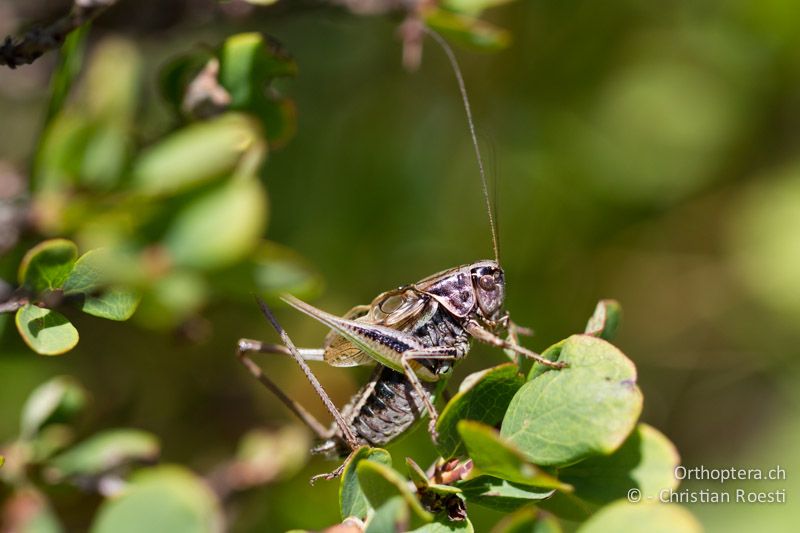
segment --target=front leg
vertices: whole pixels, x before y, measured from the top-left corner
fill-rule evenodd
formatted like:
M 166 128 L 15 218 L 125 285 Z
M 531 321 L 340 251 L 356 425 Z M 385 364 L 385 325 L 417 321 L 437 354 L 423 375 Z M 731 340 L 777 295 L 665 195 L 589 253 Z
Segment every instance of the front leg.
M 539 363 L 549 367 L 559 369 L 568 365 L 564 362 L 557 362 L 551 361 L 532 351 L 516 343 L 501 338 L 488 331 L 475 320 L 469 320 L 466 325 L 465 329 L 472 337 L 481 342 L 503 349 L 509 350 L 534 360 Z
M 423 386 L 417 374 L 418 370 L 412 368 L 411 362 L 416 360 L 425 359 L 448 360 L 453 360 L 458 359 L 456 355 L 452 354 L 452 348 L 432 348 L 425 351 L 408 351 L 404 353 L 401 359 L 401 363 L 405 374 L 415 391 L 421 398 L 428 412 L 429 418 L 428 430 L 433 442 L 438 443 L 438 433 L 436 430 L 436 424 L 439 416 L 437 411 L 430 396 Z

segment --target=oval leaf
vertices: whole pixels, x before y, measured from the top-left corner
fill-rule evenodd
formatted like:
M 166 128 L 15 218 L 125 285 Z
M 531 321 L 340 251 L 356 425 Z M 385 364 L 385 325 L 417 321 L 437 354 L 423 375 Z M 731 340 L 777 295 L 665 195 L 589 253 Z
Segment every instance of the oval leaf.
M 23 339 L 30 348 L 41 355 L 60 355 L 70 350 L 78 343 L 79 335 L 76 329 L 67 318 L 55 311 L 39 307 L 28 303 L 16 312 L 16 326 Z
M 474 528 L 469 519 L 455 521 L 449 520 L 446 518 L 441 518 L 433 522 L 424 525 L 411 531 L 411 533 L 474 533 Z
M 459 482 L 458 486 L 462 491 L 468 503 L 474 503 L 492 509 L 505 512 L 513 511 L 523 506 L 539 502 L 551 497 L 554 493 L 559 494 L 553 489 L 548 489 L 513 483 L 490 476 L 482 476 L 463 482 Z
M 151 533 L 211 533 L 222 530 L 222 515 L 216 497 L 205 483 L 193 473 L 182 467 L 166 465 L 140 471 L 135 474 L 120 496 L 107 500 L 101 505 L 91 529 L 91 533 L 140 533 L 144 531 Z
M 51 379 L 37 387 L 29 396 L 22 409 L 21 420 L 21 435 L 23 439 L 31 438 L 43 427 L 52 422 L 64 422 L 73 418 L 87 403 L 87 394 L 84 388 L 72 378 L 67 376 L 59 376 Z
M 453 457 L 464 452 L 463 442 L 456 426 L 460 420 L 473 420 L 480 421 L 492 426 L 498 424 L 502 419 L 511 400 L 518 389 L 524 384 L 525 380 L 515 364 L 508 363 L 468 376 L 462 383 L 462 388 L 448 403 L 441 413 L 436 426 L 439 435 L 437 447 L 443 458 Z M 465 388 L 464 383 L 470 384 Z
M 366 517 L 368 511 L 372 508 L 364 495 L 359 484 L 356 468 L 362 460 L 370 460 L 390 467 L 392 463 L 391 455 L 385 450 L 376 448 L 370 448 L 365 446 L 358 449 L 349 456 L 344 466 L 339 487 L 339 499 L 341 515 L 343 520 L 350 516 L 354 516 L 362 519 Z
M 419 501 L 409 488 L 406 479 L 391 467 L 375 462 L 367 460 L 359 463 L 356 467 L 357 476 L 362 490 L 372 507 L 376 509 L 395 496 L 401 496 L 413 512 L 415 516 L 425 522 L 431 522 L 433 517 L 429 512 L 423 509 Z
M 401 496 L 393 496 L 375 510 L 375 512 L 367 524 L 365 533 L 402 533 L 407 531 L 410 518 L 410 514 L 406 500 Z
M 45 472 L 49 480 L 56 482 L 75 476 L 97 476 L 131 463 L 146 462 L 154 461 L 160 455 L 160 445 L 157 438 L 151 434 L 140 430 L 130 429 L 115 429 L 101 432 L 74 446 L 50 460 Z
M 218 118 L 186 127 L 173 134 L 143 153 L 136 163 L 132 172 L 132 185 L 137 191 L 150 195 L 167 195 L 183 191 L 231 173 L 244 153 L 248 151 L 259 140 L 259 135 L 252 121 L 240 114 L 229 114 Z
M 670 533 L 674 532 L 689 533 L 700 533 L 703 529 L 692 514 L 683 507 L 676 505 L 644 502 L 635 504 L 622 500 L 605 507 L 593 516 L 578 529 L 578 533 L 605 533 L 611 531 L 623 531 L 627 533 Z
M 211 190 L 190 204 L 177 215 L 165 237 L 165 244 L 176 264 L 183 266 L 198 268 L 216 268 L 225 266 L 235 262 L 254 249 L 266 225 L 267 207 L 265 191 L 257 179 L 235 179 Z
M 109 276 L 109 271 L 115 258 L 107 249 L 95 249 L 85 253 L 77 260 L 72 271 L 63 285 L 64 294 L 69 296 L 78 295 L 84 295 L 79 304 L 82 311 L 91 315 L 117 321 L 124 321 L 131 317 L 139 304 L 140 298 L 138 294 L 130 290 L 107 286 L 106 281 Z
M 504 441 L 495 429 L 479 422 L 465 420 L 458 423 L 458 430 L 475 465 L 469 477 L 477 477 L 481 475 L 491 475 L 512 482 L 535 486 L 568 490 L 569 487 L 527 461 L 522 453 L 512 445 Z
M 664 435 L 654 428 L 645 424 L 639 424 L 618 450 L 609 456 L 592 457 L 559 471 L 559 478 L 575 486 L 575 496 L 596 504 L 603 504 L 625 497 L 631 488 L 639 488 L 644 500 L 657 499 L 659 493 L 664 489 L 675 489 L 678 484 L 674 472 L 680 461 L 676 448 Z
M 71 272 L 77 258 L 78 251 L 74 243 L 65 239 L 52 239 L 40 243 L 29 250 L 25 255 L 20 265 L 18 275 L 19 283 L 34 291 L 54 290 L 61 287 Z
M 501 429 L 501 435 L 521 450 L 531 462 L 541 465 L 569 465 L 592 455 L 609 454 L 618 448 L 631 432 L 639 416 L 642 406 L 642 395 L 636 383 L 636 369 L 632 362 L 614 346 L 603 340 L 585 335 L 575 335 L 564 341 L 559 354 L 559 360 L 568 362 L 569 366 L 560 370 L 551 370 L 538 373 L 517 392 L 509 407 Z
M 562 529 L 556 519 L 551 515 L 547 513 L 541 513 L 538 509 L 531 507 L 524 507 L 508 515 L 504 518 L 492 529 L 492 533 L 561 533 Z

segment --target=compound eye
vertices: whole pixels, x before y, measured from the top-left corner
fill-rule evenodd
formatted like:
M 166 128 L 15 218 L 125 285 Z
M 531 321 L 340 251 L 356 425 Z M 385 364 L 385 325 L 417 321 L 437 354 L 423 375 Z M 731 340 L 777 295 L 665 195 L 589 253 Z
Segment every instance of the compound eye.
M 478 283 L 480 288 L 486 291 L 493 291 L 496 287 L 496 283 L 494 277 L 491 275 L 483 275 L 478 279 Z

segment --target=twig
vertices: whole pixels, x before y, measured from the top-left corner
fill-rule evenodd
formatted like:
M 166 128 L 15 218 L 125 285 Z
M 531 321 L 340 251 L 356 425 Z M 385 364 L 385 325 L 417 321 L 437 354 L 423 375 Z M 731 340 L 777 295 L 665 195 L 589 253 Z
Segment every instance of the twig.
M 27 296 L 22 298 L 19 298 L 0 303 L 0 314 L 5 313 L 11 313 L 16 311 L 22 307 L 29 303 Z
M 75 0 L 71 12 L 45 28 L 35 28 L 29 31 L 21 38 L 16 40 L 8 35 L 0 46 L 0 65 L 6 65 L 12 69 L 18 66 L 32 63 L 46 52 L 60 47 L 68 34 L 84 24 L 91 21 L 106 9 L 116 3 L 116 0 Z

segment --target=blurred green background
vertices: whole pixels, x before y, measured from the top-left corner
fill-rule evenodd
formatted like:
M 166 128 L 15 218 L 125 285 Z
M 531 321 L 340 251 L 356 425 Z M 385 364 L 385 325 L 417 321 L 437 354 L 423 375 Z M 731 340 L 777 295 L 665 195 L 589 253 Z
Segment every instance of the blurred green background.
M 617 343 L 637 365 L 645 402 L 644 419 L 675 441 L 685 466 L 784 467 L 786 482 L 754 482 L 746 486 L 789 489 L 787 505 L 690 505 L 708 530 L 788 530 L 800 517 L 792 500 L 800 478 L 800 387 L 800 50 L 800 22 L 789 0 L 645 2 L 517 1 L 487 12 L 487 19 L 511 31 L 512 45 L 496 54 L 457 48 L 497 196 L 502 262 L 508 282 L 507 306 L 516 322 L 536 329 L 529 345 L 538 350 L 581 329 L 599 297 L 618 298 L 626 313 Z M 174 116 L 157 89 L 159 73 L 167 63 L 202 42 L 214 47 L 234 33 L 257 30 L 276 37 L 293 56 L 300 72 L 277 85 L 297 108 L 297 134 L 280 149 L 271 149 L 260 177 L 270 199 L 266 238 L 294 250 L 319 277 L 313 281 L 316 306 L 338 314 L 394 287 L 459 264 L 490 256 L 491 248 L 477 171 L 454 78 L 441 50 L 427 41 L 419 71 L 403 70 L 396 18 L 359 16 L 315 2 L 284 2 L 267 8 L 186 0 L 122 2 L 95 23 L 89 42 L 89 57 L 115 45 L 141 64 L 142 97 L 133 131 L 137 145 L 148 145 L 176 126 Z M 77 349 L 56 359 L 31 353 L 8 324 L 0 325 L 0 442 L 17 432 L 20 405 L 35 386 L 54 374 L 75 375 L 94 399 L 80 426 L 83 435 L 116 425 L 143 428 L 161 437 L 164 458 L 204 473 L 232 453 L 241 435 L 251 428 L 295 424 L 289 413 L 236 362 L 233 348 L 238 337 L 276 339 L 249 298 L 257 286 L 237 287 L 244 296 L 234 298 L 222 291 L 204 294 L 202 307 L 177 323 L 157 324 L 144 317 L 123 324 L 67 313 L 82 333 Z M 8 203 L 22 197 L 47 108 L 49 77 L 56 59 L 54 53 L 29 67 L 0 70 L 0 198 Z M 293 478 L 236 496 L 233 502 L 235 531 L 282 531 L 291 527 L 318 528 L 337 522 L 336 483 L 308 487 L 308 477 L 333 466 L 316 458 Z M 0 34 L 64 11 L 65 2 L 13 1 L 1 4 Z M 314 413 L 327 420 L 323 408 L 291 360 L 266 360 L 269 373 Z M 342 404 L 367 376 L 366 371 L 327 368 L 313 367 L 336 402 Z M 56 510 L 72 531 L 88 525 L 96 501 L 63 491 L 55 496 Z M 284 307 L 277 314 L 298 345 L 319 346 L 325 333 L 323 327 Z M 396 457 L 411 456 L 426 465 L 436 456 L 421 430 L 389 448 Z M 504 360 L 499 352 L 476 346 L 455 378 Z M 1 278 L 13 281 L 20 254 L 11 251 L 0 262 Z M 499 515 L 470 510 L 479 531 L 486 531 Z M 21 235 L 23 244 L 34 245 L 47 231 Z M 194 298 L 179 283 L 170 298 Z M 683 486 L 716 489 L 716 482 L 694 482 Z

